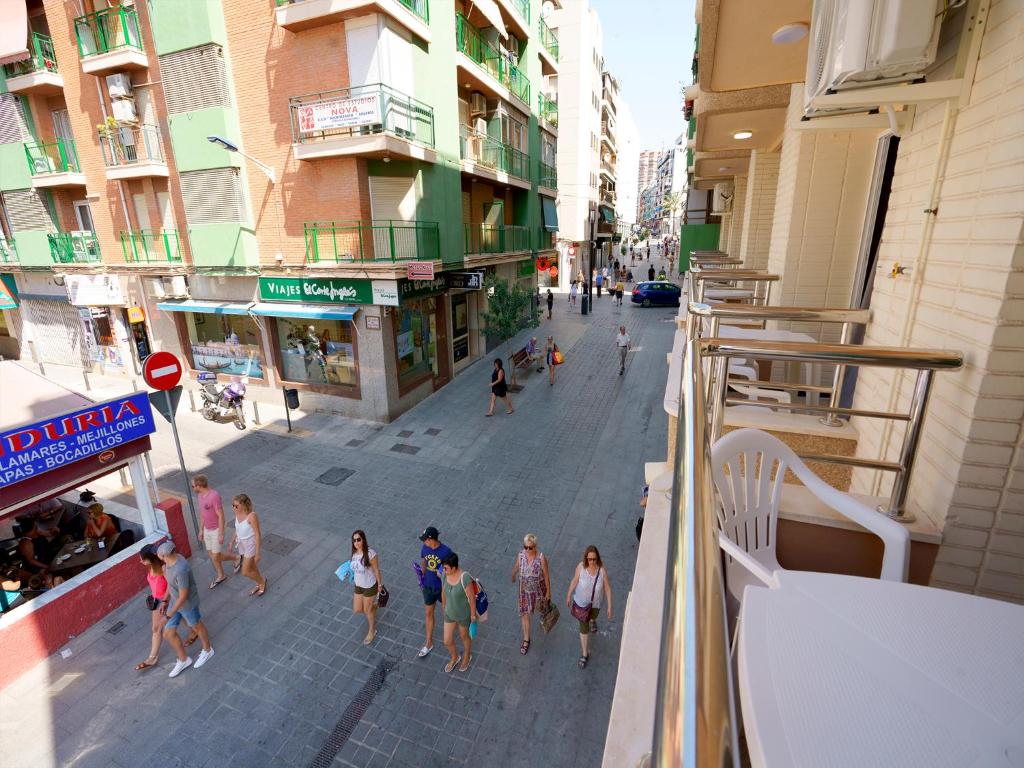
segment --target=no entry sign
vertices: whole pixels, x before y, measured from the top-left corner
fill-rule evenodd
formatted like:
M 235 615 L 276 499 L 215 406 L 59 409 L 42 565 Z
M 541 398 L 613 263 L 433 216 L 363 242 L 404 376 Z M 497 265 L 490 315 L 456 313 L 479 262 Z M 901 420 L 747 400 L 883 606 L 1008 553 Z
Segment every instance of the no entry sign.
M 181 377 L 182 369 L 178 360 L 172 353 L 161 351 L 153 354 L 146 358 L 143 364 L 143 375 L 147 384 L 158 390 L 168 390 L 177 385 Z

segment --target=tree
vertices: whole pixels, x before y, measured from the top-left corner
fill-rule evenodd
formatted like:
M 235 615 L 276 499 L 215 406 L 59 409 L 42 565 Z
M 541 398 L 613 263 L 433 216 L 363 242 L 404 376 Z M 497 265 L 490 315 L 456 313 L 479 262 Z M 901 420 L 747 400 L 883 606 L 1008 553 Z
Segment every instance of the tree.
M 539 305 L 534 303 L 532 293 L 517 283 L 491 277 L 484 285 L 488 293 L 488 309 L 480 313 L 483 323 L 483 331 L 486 335 L 498 337 L 504 345 L 523 329 L 539 327 L 541 311 Z M 515 366 L 510 366 L 511 383 L 515 382 Z

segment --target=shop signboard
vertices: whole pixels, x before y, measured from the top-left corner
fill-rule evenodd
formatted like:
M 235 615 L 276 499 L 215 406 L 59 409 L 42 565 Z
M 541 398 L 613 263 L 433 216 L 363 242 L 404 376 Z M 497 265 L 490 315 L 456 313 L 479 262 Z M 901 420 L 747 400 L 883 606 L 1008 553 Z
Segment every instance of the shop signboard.
M 138 392 L 68 412 L 52 418 L 5 430 L 0 432 L 0 488 L 15 484 L 69 464 L 112 449 L 155 432 L 154 418 L 147 392 Z
M 351 128 L 381 123 L 379 95 L 373 94 L 346 99 L 340 99 L 301 105 L 297 107 L 298 126 L 301 133 L 310 133 L 345 128 Z
M 407 264 L 407 278 L 412 281 L 425 280 L 431 280 L 435 279 L 434 263 L 432 262 L 411 262 Z
M 442 274 L 429 281 L 425 280 L 419 280 L 415 281 L 403 280 L 398 281 L 398 290 L 400 301 L 404 301 L 444 292 L 447 288 L 447 283 L 444 275 Z
M 484 273 L 479 271 L 472 272 L 445 272 L 444 276 L 448 289 L 478 290 L 482 289 L 484 280 Z
M 399 306 L 399 301 L 398 284 L 396 280 L 371 280 L 372 285 L 373 305 Z
M 64 279 L 70 304 L 77 306 L 113 306 L 124 305 L 125 301 L 118 276 L 114 275 L 65 275 Z
M 259 298 L 264 301 L 337 304 L 374 304 L 374 290 L 370 280 L 360 279 L 261 277 L 259 281 Z

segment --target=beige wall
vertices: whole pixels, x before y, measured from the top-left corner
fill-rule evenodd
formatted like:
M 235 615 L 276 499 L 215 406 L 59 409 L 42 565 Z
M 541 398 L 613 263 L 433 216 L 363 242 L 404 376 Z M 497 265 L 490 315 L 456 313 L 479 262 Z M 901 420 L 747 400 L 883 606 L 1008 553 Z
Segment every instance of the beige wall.
M 747 176 L 737 176 L 734 181 L 732 211 L 729 222 L 729 254 L 733 256 L 739 255 L 743 227 L 746 216 Z
M 755 150 L 751 154 L 746 188 L 745 213 L 737 255 L 743 259 L 744 266 L 756 269 L 763 269 L 767 268 L 778 182 L 780 153 Z

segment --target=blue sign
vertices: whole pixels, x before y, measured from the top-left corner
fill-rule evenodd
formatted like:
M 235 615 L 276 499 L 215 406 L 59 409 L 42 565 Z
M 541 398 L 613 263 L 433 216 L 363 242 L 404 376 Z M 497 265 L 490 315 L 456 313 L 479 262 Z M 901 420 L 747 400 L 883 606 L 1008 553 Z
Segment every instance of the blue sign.
M 154 432 L 155 424 L 147 392 L 140 392 L 99 403 L 43 421 L 0 432 L 0 488 L 8 486 L 130 442 Z

